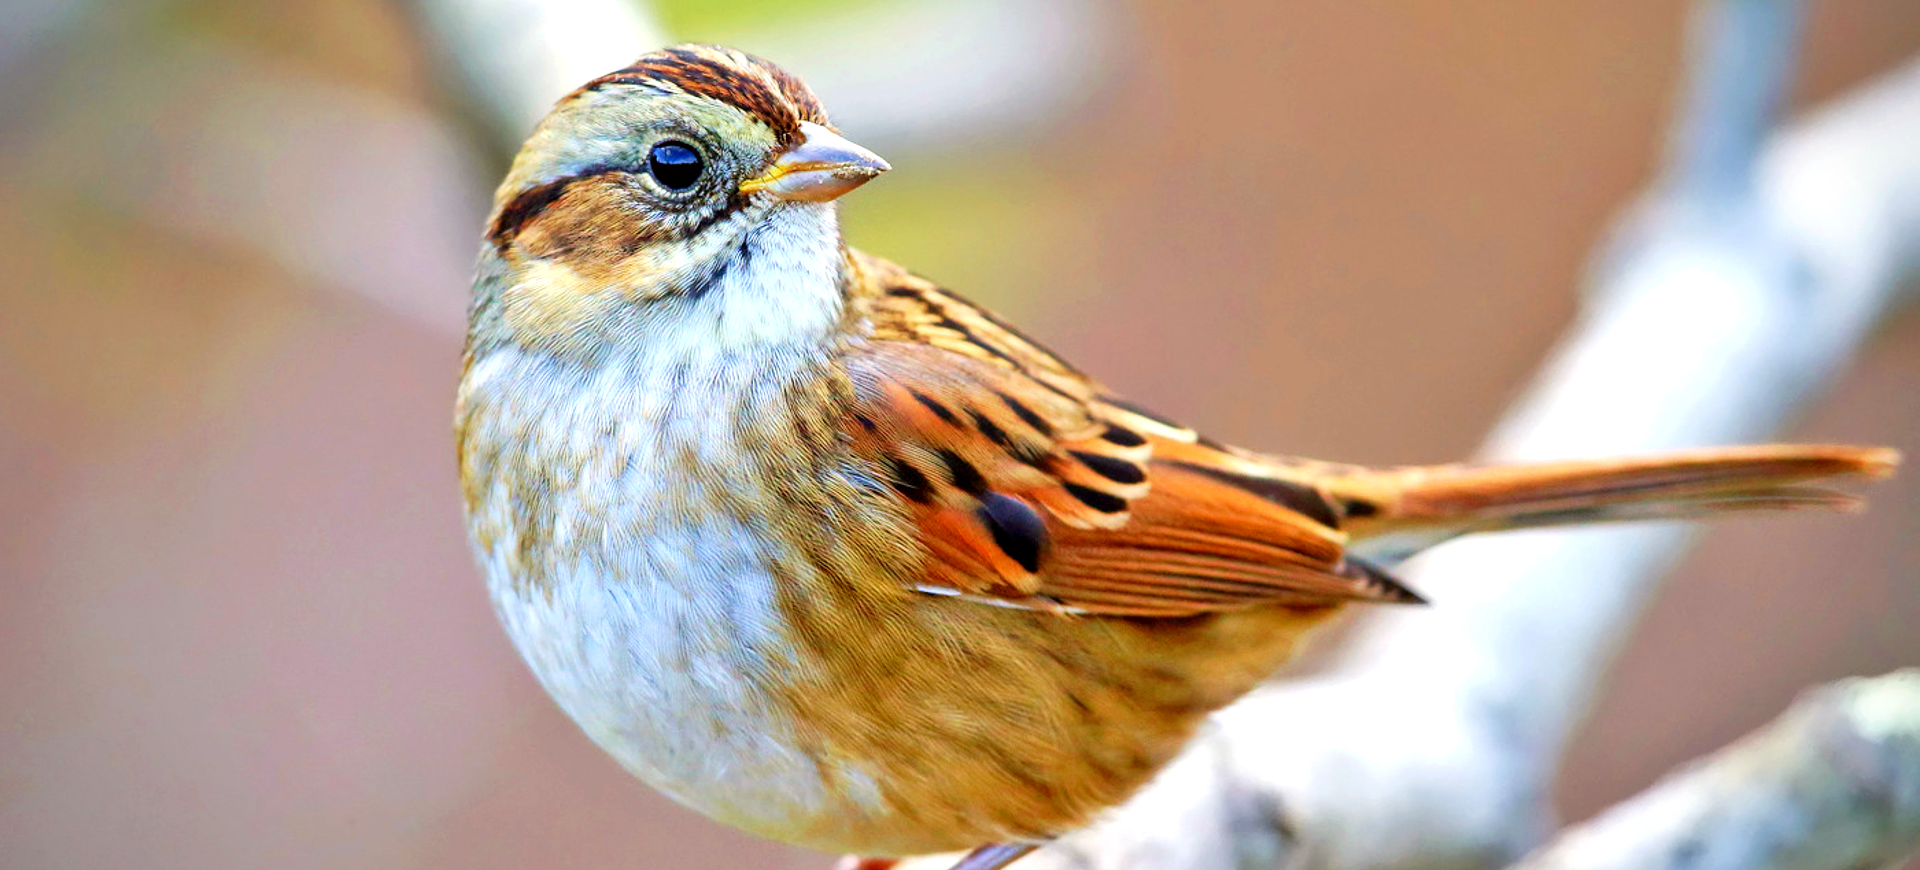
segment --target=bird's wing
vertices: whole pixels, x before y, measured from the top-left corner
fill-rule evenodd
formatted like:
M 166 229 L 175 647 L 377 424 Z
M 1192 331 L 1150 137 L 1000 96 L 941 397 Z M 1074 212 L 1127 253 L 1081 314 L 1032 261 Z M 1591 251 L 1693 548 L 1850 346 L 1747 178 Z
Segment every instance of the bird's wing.
M 1126 616 L 1181 616 L 1266 602 L 1312 605 L 1348 600 L 1418 600 L 1384 573 L 1345 555 L 1339 499 L 1314 487 L 1310 468 L 1293 475 L 1283 465 L 1205 441 L 1190 430 L 1129 405 L 990 313 L 892 265 L 856 254 L 857 298 L 872 326 L 869 338 L 850 347 L 846 361 L 857 395 L 850 430 L 856 452 L 874 465 L 908 504 L 928 556 L 915 581 L 920 589 L 1016 606 Z

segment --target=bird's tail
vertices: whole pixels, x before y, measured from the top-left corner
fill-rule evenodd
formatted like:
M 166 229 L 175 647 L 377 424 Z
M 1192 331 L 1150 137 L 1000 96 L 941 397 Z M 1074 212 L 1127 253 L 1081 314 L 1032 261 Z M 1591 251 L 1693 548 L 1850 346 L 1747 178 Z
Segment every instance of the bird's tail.
M 1460 465 L 1355 471 L 1322 479 L 1322 489 L 1342 510 L 1341 528 L 1357 543 L 1356 550 L 1387 558 L 1402 557 L 1456 535 L 1474 532 L 1629 520 L 1691 519 L 1737 512 L 1813 509 L 1852 511 L 1864 504 L 1859 497 L 1810 483 L 1840 477 L 1882 478 L 1891 474 L 1901 458 L 1895 449 L 1834 446 L 1777 445 L 1705 449 L 1625 459 L 1483 466 Z

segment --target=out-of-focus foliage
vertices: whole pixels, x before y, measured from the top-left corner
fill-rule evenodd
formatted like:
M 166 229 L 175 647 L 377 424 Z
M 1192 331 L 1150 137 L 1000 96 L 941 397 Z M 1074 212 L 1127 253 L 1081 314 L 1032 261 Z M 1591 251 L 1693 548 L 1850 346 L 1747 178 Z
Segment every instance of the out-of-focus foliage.
M 886 0 L 667 0 L 650 4 L 654 13 L 667 32 L 684 39 L 699 40 L 721 39 L 742 33 L 767 30 L 798 22 L 816 22 L 824 18 L 852 16 L 882 5 Z

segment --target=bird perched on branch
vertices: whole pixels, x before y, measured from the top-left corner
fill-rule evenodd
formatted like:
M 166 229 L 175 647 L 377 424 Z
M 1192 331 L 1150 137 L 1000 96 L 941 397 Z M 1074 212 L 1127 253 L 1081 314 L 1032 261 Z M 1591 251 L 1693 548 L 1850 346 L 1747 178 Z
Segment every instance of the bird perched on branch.
M 1223 445 L 1125 400 L 988 311 L 895 265 L 844 245 L 834 200 L 889 169 L 882 159 L 839 135 L 806 85 L 768 62 L 730 49 L 683 45 L 650 54 L 567 95 L 534 132 L 498 191 L 478 267 L 457 414 L 460 468 L 470 535 L 502 621 L 543 686 L 588 735 L 634 774 L 696 810 L 761 835 L 819 849 L 883 857 L 971 848 L 967 870 L 996 869 L 1124 799 L 1178 752 L 1203 718 L 1273 674 L 1310 630 L 1351 602 L 1418 603 L 1383 565 L 1461 533 L 1612 520 L 1695 517 L 1735 510 L 1848 507 L 1853 499 L 1805 481 L 1892 471 L 1890 450 L 1813 446 L 1727 448 L 1645 458 L 1526 466 L 1375 469 L 1267 455 Z

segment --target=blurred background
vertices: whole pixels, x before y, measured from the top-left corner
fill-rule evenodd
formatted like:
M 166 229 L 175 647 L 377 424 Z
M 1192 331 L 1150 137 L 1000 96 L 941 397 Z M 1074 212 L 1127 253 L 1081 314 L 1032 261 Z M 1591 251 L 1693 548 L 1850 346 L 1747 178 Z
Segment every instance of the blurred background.
M 0 865 L 11 867 L 824 867 L 822 858 L 725 831 L 653 794 L 600 755 L 537 689 L 496 625 L 467 553 L 455 493 L 450 424 L 469 271 L 490 191 L 535 106 L 566 90 L 526 73 L 522 95 L 476 89 L 476 69 L 518 56 L 449 30 L 449 4 L 346 0 L 12 1 L 0 16 L 0 302 Z M 994 306 L 1120 390 L 1226 440 L 1291 453 L 1386 465 L 1465 457 L 1574 314 L 1585 258 L 1656 167 L 1684 51 L 1680 0 L 1257 2 L 741 0 L 598 5 L 660 35 L 733 44 L 769 56 L 814 83 L 845 132 L 891 159 L 896 170 L 846 201 L 849 239 Z M 1920 473 L 1873 488 L 1869 515 L 1724 523 L 1680 569 L 1639 627 L 1565 768 L 1557 798 L 1566 818 L 1582 818 L 1771 717 L 1802 685 L 1920 662 Z M 1789 437 L 1891 445 L 1920 456 L 1920 315 L 1911 310 L 1887 324 Z M 1920 5 L 1908 0 L 1830 0 L 1810 4 L 1793 105 L 1812 106 L 1920 52 Z M 651 48 L 587 30 L 571 59 L 598 73 Z

